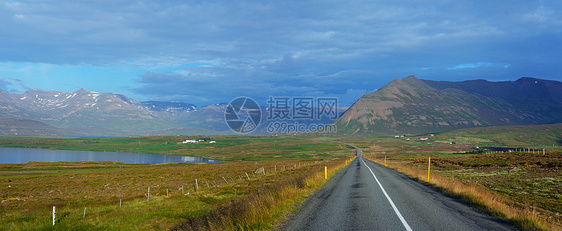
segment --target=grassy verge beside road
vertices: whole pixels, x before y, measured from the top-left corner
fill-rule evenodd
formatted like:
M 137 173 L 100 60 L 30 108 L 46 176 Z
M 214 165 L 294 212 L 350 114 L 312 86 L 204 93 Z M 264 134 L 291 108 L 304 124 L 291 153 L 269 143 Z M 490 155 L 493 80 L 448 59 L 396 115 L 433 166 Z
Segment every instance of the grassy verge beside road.
M 234 229 L 241 227 L 260 229 L 270 228 L 282 220 L 285 213 L 294 209 L 294 205 L 322 185 L 324 165 L 329 166 L 330 175 L 343 166 L 345 159 L 353 156 L 355 151 L 343 145 L 326 142 L 288 137 L 213 137 L 219 145 L 204 143 L 194 145 L 178 144 L 177 137 L 99 138 L 30 138 L 19 140 L 4 137 L 2 146 L 11 146 L 38 147 L 42 148 L 96 150 L 105 145 L 113 151 L 148 151 L 151 145 L 172 145 L 180 148 L 170 148 L 161 152 L 194 153 L 198 153 L 202 156 L 231 161 L 217 164 L 125 164 L 113 162 L 53 163 L 0 164 L 0 230 L 128 230 L 132 229 L 159 230 L 191 227 L 190 223 L 201 217 L 216 217 L 217 211 L 246 209 L 246 213 L 230 213 L 218 216 L 226 221 L 206 228 Z M 52 225 L 52 206 L 56 206 L 56 226 Z M 148 187 L 150 187 L 150 200 L 148 200 Z M 144 149 L 135 149 L 140 144 Z M 89 147 L 88 143 L 96 144 Z M 239 206 L 228 207 L 234 204 Z
M 431 156 L 431 171 L 429 184 L 445 192 L 459 197 L 499 217 L 509 219 L 519 226 L 529 230 L 561 230 L 562 215 L 562 152 L 553 152 L 544 154 L 532 153 L 504 153 L 469 155 L 462 156 L 456 155 Z M 427 156 L 397 156 L 389 155 L 386 165 L 423 182 L 427 182 L 427 175 L 428 161 Z M 384 164 L 384 158 L 371 159 L 380 164 Z
M 250 162 L 238 161 L 216 164 L 186 164 L 130 165 L 115 163 L 33 163 L 21 165 L 3 165 L 0 169 L 0 210 L 2 214 L 0 221 L 0 229 L 5 230 L 53 229 L 58 230 L 105 229 L 168 229 L 177 224 L 187 222 L 213 211 L 224 211 L 219 208 L 237 203 L 236 210 L 241 206 L 252 206 L 245 212 L 267 211 L 263 213 L 249 214 L 232 213 L 221 215 L 221 219 L 228 219 L 229 223 L 221 224 L 220 229 L 225 229 L 232 225 L 261 229 L 271 227 L 281 218 L 284 211 L 291 208 L 290 204 L 316 189 L 323 181 L 323 170 L 325 165 L 330 166 L 330 173 L 343 166 L 344 160 L 324 161 L 270 161 Z M 57 207 L 57 225 L 53 227 L 50 220 L 52 205 Z M 263 167 L 266 173 L 253 173 L 256 169 Z M 148 200 L 148 187 L 150 187 L 150 200 Z M 196 191 L 195 179 L 199 181 Z M 82 216 L 86 207 L 86 217 Z M 270 203 L 273 197 L 275 204 Z
M 173 228 L 173 230 L 268 230 L 274 227 L 272 224 L 279 224 L 291 212 L 296 208 L 295 205 L 300 202 L 320 188 L 326 182 L 325 177 L 324 167 L 327 167 L 329 177 L 333 176 L 336 172 L 346 166 L 347 161 L 341 159 L 328 162 L 319 166 L 308 167 L 301 169 L 300 173 L 281 179 L 274 183 L 261 187 L 258 191 L 238 200 L 234 200 L 230 203 L 223 206 L 217 207 L 205 215 L 193 218 Z

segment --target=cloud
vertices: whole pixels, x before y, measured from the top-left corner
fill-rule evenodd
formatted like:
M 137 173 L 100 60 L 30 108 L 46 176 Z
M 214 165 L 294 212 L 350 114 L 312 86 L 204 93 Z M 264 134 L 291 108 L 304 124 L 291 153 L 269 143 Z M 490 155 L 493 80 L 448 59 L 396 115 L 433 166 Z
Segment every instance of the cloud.
M 352 96 L 369 89 L 376 89 L 396 78 L 402 78 L 413 74 L 421 78 L 440 80 L 456 78 L 489 78 L 514 79 L 525 74 L 559 80 L 562 45 L 560 44 L 562 3 L 554 0 L 480 1 L 467 0 L 426 2 L 413 0 L 399 1 L 355 1 L 351 2 L 317 1 L 136 1 L 132 0 L 96 2 L 55 0 L 47 2 L 24 1 L 0 3 L 0 34 L 0 62 L 25 63 L 41 63 L 63 68 L 95 67 L 121 70 L 123 82 L 132 84 L 126 90 L 141 99 L 166 99 L 216 103 L 228 101 L 233 97 L 246 94 L 261 97 L 271 94 L 319 95 L 324 94 Z M 58 76 L 49 76 L 49 81 L 64 84 L 68 80 Z M 73 78 L 94 78 L 89 75 L 78 75 Z M 40 86 L 41 81 L 26 81 Z
M 298 96 L 317 97 L 321 96 L 340 97 L 345 105 L 350 105 L 364 94 L 366 90 L 353 88 L 359 81 L 368 85 L 372 72 L 344 71 L 324 76 L 312 75 L 294 75 L 255 69 L 250 71 L 246 69 L 209 66 L 200 66 L 198 67 L 189 67 L 181 71 L 170 73 L 147 72 L 139 76 L 138 82 L 143 86 L 132 89 L 136 94 L 146 95 L 163 100 L 179 99 L 199 105 L 210 104 L 207 102 L 226 102 L 238 96 L 249 96 L 263 103 L 270 96 Z
M 470 68 L 468 69 L 481 68 L 485 68 L 495 66 L 502 66 L 506 68 L 507 68 L 511 65 L 509 64 L 502 64 L 487 62 L 478 62 L 474 63 L 470 63 L 457 65 L 453 67 L 448 68 L 448 70 L 454 70 L 465 69 Z
M 20 93 L 30 88 L 22 81 L 17 79 L 11 78 L 4 78 L 0 77 L 0 89 L 7 92 Z
M 328 59 L 420 48 L 437 43 L 452 43 L 484 36 L 494 36 L 517 27 L 517 23 L 507 23 L 510 19 L 480 6 L 484 4 L 512 9 L 506 16 L 516 16 L 520 13 L 521 22 L 530 23 L 537 21 L 526 18 L 540 18 L 538 24 L 554 18 L 557 12 L 539 5 L 531 8 L 535 3 L 522 3 L 517 7 L 501 3 L 480 3 L 473 6 L 466 1 L 444 2 L 432 4 L 410 1 L 406 4 L 374 2 L 336 4 L 331 2 L 269 2 L 265 3 L 220 1 L 216 2 L 147 2 L 125 1 L 98 3 L 61 1 L 50 4 L 38 4 L 22 1 L 16 6 L 5 4 L 4 9 L 8 14 L 25 16 L 25 20 L 6 19 L 2 32 L 7 35 L 3 42 L 7 45 L 31 45 L 34 49 L 14 49 L 5 54 L 4 58 L 22 50 L 26 53 L 36 53 L 25 60 L 58 63 L 85 63 L 99 65 L 132 60 L 146 60 L 151 58 L 166 57 L 188 61 L 220 58 L 225 62 L 238 62 L 244 60 L 254 62 L 277 57 L 283 53 L 300 54 Z M 489 16 L 483 17 L 476 10 L 484 11 Z
M 12 84 L 11 82 L 5 79 L 1 78 L 0 79 L 0 89 L 4 89 L 4 90 L 8 88 L 8 86 L 11 86 Z

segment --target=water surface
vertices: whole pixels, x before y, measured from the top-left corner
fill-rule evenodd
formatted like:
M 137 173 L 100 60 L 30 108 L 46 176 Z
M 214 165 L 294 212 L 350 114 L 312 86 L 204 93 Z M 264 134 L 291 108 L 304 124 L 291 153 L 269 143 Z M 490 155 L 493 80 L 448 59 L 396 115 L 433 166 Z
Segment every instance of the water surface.
M 22 164 L 30 162 L 83 162 L 88 161 L 92 162 L 107 161 L 113 161 L 132 164 L 165 163 L 218 163 L 223 161 L 212 160 L 200 157 L 185 156 L 161 154 L 140 153 L 118 152 L 104 152 L 86 151 L 64 150 L 34 149 L 36 148 L 12 148 L 0 147 L 0 164 Z

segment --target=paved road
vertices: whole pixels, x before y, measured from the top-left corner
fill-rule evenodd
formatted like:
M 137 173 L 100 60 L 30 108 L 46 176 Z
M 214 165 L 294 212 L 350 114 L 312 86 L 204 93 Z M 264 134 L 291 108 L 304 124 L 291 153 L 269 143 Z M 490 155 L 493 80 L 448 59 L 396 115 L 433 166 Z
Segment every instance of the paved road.
M 335 176 L 331 180 L 324 188 L 307 200 L 300 212 L 282 226 L 279 230 L 423 230 L 512 230 L 516 228 L 501 220 L 487 215 L 456 199 L 436 191 L 393 170 L 361 158 L 361 152 L 358 148 L 358 157 Z

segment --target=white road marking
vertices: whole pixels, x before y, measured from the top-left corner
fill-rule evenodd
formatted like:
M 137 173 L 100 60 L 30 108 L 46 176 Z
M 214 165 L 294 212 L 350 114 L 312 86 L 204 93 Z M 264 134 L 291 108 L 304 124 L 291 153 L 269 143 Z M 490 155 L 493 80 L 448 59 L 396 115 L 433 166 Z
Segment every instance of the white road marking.
M 412 231 L 411 227 L 408 224 L 395 205 L 392 200 L 383 187 L 372 170 L 364 161 L 362 157 L 360 157 L 360 159 L 367 168 L 369 169 L 373 176 L 376 181 L 389 202 L 402 223 L 406 229 L 408 231 Z

